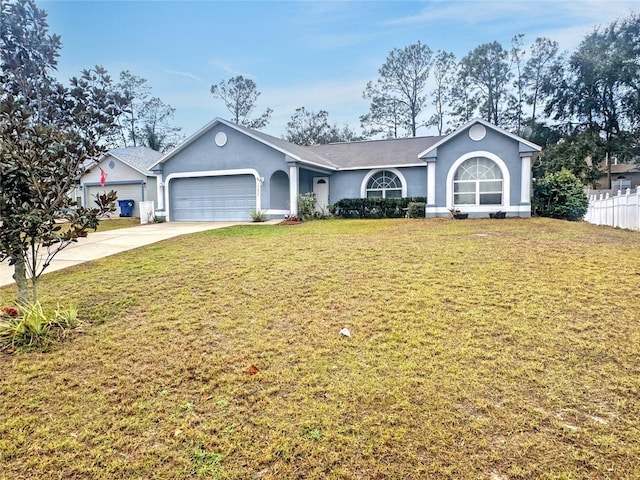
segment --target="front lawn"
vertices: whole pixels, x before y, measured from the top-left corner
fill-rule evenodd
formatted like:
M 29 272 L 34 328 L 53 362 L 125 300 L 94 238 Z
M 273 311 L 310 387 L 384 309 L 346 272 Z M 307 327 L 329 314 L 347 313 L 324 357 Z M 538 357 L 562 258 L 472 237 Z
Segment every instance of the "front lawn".
M 52 352 L 0 357 L 0 479 L 153 479 L 203 478 L 224 479 L 640 479 L 640 238 L 639 233 L 545 219 L 470 220 L 396 220 L 317 221 L 295 226 L 241 226 L 182 237 L 44 276 L 40 284 L 48 305 L 78 303 L 82 317 L 93 325 Z M 0 289 L 2 304 L 10 302 L 14 289 Z M 337 333 L 346 326 L 352 337 Z

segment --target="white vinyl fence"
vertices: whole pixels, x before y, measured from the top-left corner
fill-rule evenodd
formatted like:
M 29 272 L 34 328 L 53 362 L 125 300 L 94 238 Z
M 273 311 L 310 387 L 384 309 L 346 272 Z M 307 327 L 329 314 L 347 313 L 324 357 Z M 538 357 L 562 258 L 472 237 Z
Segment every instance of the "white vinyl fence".
M 640 231 L 640 187 L 637 187 L 635 193 L 631 193 L 631 189 L 627 189 L 624 193 L 618 190 L 617 195 L 612 196 L 608 193 L 593 194 L 589 195 L 589 206 L 585 219 L 588 223 L 632 230 Z

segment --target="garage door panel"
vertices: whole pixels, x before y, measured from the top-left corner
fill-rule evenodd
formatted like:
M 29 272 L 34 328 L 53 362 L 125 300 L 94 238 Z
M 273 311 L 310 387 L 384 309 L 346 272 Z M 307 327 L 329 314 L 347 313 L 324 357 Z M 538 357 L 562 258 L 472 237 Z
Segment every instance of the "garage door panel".
M 171 219 L 175 221 L 246 221 L 251 219 L 251 211 L 255 209 L 256 201 L 256 194 L 255 177 L 251 175 L 226 176 L 185 178 L 172 179 L 170 183 Z

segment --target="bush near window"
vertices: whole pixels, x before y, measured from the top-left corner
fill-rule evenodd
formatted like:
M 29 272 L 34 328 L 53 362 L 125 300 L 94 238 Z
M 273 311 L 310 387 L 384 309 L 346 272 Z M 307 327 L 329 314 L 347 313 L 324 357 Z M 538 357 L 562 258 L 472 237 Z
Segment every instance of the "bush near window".
M 347 218 L 401 218 L 406 216 L 410 203 L 426 203 L 425 197 L 406 197 L 404 198 L 363 198 L 341 199 L 332 206 L 331 213 L 338 217 Z M 424 217 L 424 207 L 422 215 Z
M 544 178 L 536 180 L 534 186 L 533 205 L 534 213 L 540 216 L 575 221 L 581 220 L 587 212 L 588 206 L 588 200 L 581 181 L 571 172 L 564 168 L 558 172 L 546 174 Z
M 408 204 L 407 215 L 410 218 L 424 218 L 426 213 L 425 210 L 426 206 L 426 202 L 411 202 Z

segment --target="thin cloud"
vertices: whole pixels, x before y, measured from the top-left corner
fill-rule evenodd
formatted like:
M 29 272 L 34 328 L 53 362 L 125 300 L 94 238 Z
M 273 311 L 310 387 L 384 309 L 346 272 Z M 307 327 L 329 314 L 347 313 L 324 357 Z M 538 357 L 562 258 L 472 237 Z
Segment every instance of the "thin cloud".
M 164 72 L 169 74 L 187 78 L 191 79 L 197 82 L 198 83 L 204 83 L 204 81 L 199 77 L 195 75 L 188 72 L 184 72 L 172 70 L 164 70 Z
M 228 73 L 235 75 L 243 75 L 243 73 L 237 70 L 230 64 L 220 60 L 216 59 L 208 61 L 208 64 L 220 69 Z

